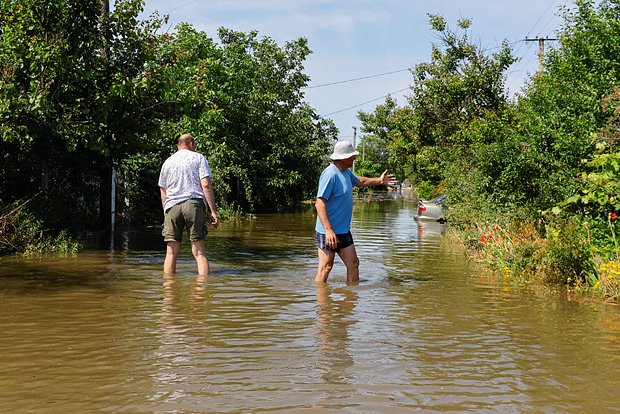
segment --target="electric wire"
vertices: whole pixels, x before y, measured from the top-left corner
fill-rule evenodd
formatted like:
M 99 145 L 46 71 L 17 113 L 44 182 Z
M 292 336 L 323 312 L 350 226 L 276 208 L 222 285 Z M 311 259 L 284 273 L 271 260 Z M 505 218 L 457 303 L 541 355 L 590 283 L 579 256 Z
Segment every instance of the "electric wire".
M 411 68 L 405 68 L 392 71 L 385 72 L 359 77 L 331 82 L 315 85 L 311 85 L 301 88 L 304 89 L 312 89 L 338 85 L 358 81 L 386 76 L 393 74 L 407 71 L 411 71 Z M 404 91 L 410 89 L 409 85 L 408 87 L 368 101 L 358 104 L 336 111 L 323 115 L 325 117 L 343 112 L 360 107 L 362 106 Z M 526 35 L 526 39 L 552 7 L 556 4 L 558 0 L 553 0 L 533 25 Z M 166 11 L 165 13 L 171 12 L 195 3 L 200 0 L 193 0 Z M 518 50 L 513 52 L 517 54 L 525 42 L 526 41 L 522 39 L 509 43 L 509 48 L 519 43 Z M 531 55 L 526 64 L 520 70 L 511 72 L 519 74 L 531 63 L 532 58 Z M 490 51 L 501 48 L 503 46 L 499 45 L 494 47 L 481 50 L 484 52 Z M 550 24 L 553 19 L 553 17 L 544 25 L 544 29 Z
M 528 60 L 520 59 L 518 66 L 517 64 L 517 69 L 510 73 L 514 75 L 509 85 L 507 85 L 507 90 L 510 91 L 516 83 L 521 81 L 521 75 L 528 67 L 529 69 L 531 62 L 535 59 L 535 54 L 531 54 L 531 47 L 529 47 L 527 51 L 530 52 Z M 525 36 L 526 40 L 530 35 L 536 28 L 552 7 L 556 4 L 558 0 L 553 0 L 547 7 L 544 11 L 532 26 Z M 539 30 L 541 32 L 549 26 L 556 16 L 555 12 L 549 19 L 545 25 Z M 518 48 L 514 50 L 514 54 L 518 56 L 520 54 L 523 43 L 529 43 L 524 40 L 522 44 L 520 44 Z
M 174 11 L 187 6 L 196 2 L 200 0 L 193 0 L 191 1 L 186 3 L 171 9 L 170 9 L 163 13 L 166 14 L 170 12 Z
M 347 83 L 355 81 L 363 80 L 373 78 L 384 76 L 411 70 L 411 68 L 402 69 L 371 75 L 355 78 L 343 80 L 327 83 L 317 85 L 313 85 L 307 86 L 301 89 L 310 89 L 323 87 L 330 86 Z
M 534 24 L 530 30 L 526 35 L 526 39 L 530 34 L 542 19 L 551 8 L 557 1 L 558 0 L 553 0 L 551 4 L 547 7 L 543 13 Z
M 355 105 L 336 111 L 323 115 L 321 116 L 325 117 L 357 108 L 362 106 L 376 101 L 382 99 L 387 98 L 387 97 L 407 90 L 411 88 L 409 86 L 407 87 L 402 89 L 394 92 L 389 93 L 380 97 Z

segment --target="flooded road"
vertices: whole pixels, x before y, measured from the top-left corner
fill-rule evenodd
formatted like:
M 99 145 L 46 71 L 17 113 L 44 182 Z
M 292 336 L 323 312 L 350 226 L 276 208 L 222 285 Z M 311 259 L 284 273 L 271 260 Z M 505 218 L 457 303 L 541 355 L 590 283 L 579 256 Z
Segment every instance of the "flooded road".
M 387 196 L 380 200 L 355 200 L 353 232 L 361 262 L 359 286 L 346 286 L 345 268 L 338 260 L 327 285 L 316 287 L 313 281 L 316 265 L 313 210 L 292 214 L 262 215 L 252 222 L 226 223 L 211 231 L 206 244 L 213 274 L 203 279 L 195 276 L 195 262 L 185 246 L 176 277 L 162 277 L 164 247 L 157 230 L 120 233 L 116 251 L 86 252 L 75 257 L 46 259 L 0 258 L 0 362 L 0 413 L 408 413 L 597 413 L 620 412 L 620 308 L 609 305 L 572 303 L 561 292 L 538 292 L 496 284 L 494 278 L 473 269 L 464 259 L 440 246 L 441 225 L 418 225 L 414 219 L 415 201 L 407 197 Z

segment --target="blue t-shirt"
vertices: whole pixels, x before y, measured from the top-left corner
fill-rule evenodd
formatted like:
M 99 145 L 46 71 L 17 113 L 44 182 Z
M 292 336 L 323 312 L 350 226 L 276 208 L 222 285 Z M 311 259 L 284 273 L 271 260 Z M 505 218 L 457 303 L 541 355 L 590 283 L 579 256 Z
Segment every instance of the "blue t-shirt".
M 333 230 L 337 234 L 342 234 L 347 233 L 350 229 L 350 224 L 352 216 L 353 200 L 353 187 L 358 184 L 359 179 L 349 168 L 343 172 L 338 169 L 335 165 L 331 164 L 322 172 L 319 183 L 317 198 L 322 198 L 326 200 L 327 215 Z M 317 217 L 315 229 L 318 233 L 326 234 L 326 232 L 319 218 Z

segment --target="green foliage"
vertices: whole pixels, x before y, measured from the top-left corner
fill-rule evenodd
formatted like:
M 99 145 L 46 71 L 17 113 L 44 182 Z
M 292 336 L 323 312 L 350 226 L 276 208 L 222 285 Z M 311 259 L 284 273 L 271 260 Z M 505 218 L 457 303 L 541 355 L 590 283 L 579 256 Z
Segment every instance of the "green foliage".
M 80 244 L 68 235 L 67 231 L 61 231 L 55 235 L 46 230 L 42 220 L 38 218 L 24 206 L 28 203 L 16 202 L 12 204 L 4 207 L 0 216 L 0 255 L 13 254 L 17 253 L 30 254 L 57 253 L 62 254 L 75 253 L 81 248 Z
M 593 286 L 597 280 L 597 269 L 592 255 L 589 228 L 578 220 L 570 219 L 543 226 L 525 222 L 509 222 L 502 224 L 484 225 L 477 227 L 476 257 L 481 261 L 501 271 L 504 277 L 520 282 L 531 283 L 549 283 L 573 286 Z
M 171 81 L 168 93 L 184 101 L 186 110 L 181 118 L 173 119 L 163 127 L 163 132 L 172 136 L 191 130 L 198 140 L 197 150 L 207 156 L 214 174 L 216 194 L 220 203 L 232 209 L 240 208 L 245 211 L 275 209 L 281 207 L 295 206 L 312 194 L 314 184 L 323 166 L 323 161 L 337 132 L 332 121 L 322 119 L 303 100 L 301 89 L 307 84 L 308 78 L 303 72 L 303 62 L 310 52 L 305 39 L 287 42 L 282 48 L 267 36 L 259 40 L 257 32 L 242 33 L 224 29 L 219 30 L 219 43 L 188 25 L 180 25 L 176 34 L 169 37 L 159 50 L 158 61 Z
M 435 187 L 434 183 L 427 181 L 423 181 L 419 183 L 418 183 L 415 188 L 415 192 L 418 197 L 424 199 L 432 199 L 433 197 L 433 193 L 435 189 Z
M 163 214 L 160 196 L 157 186 L 159 175 L 159 171 L 165 159 L 164 155 L 154 152 L 136 154 L 123 160 L 119 165 L 117 179 L 117 197 L 119 201 L 116 206 L 119 216 L 119 222 L 138 224 L 159 224 L 163 218 Z
M 469 123 L 487 116 L 489 112 L 493 113 L 505 106 L 506 98 L 504 90 L 504 72 L 515 61 L 506 42 L 503 43 L 499 51 L 488 56 L 471 41 L 468 31 L 471 24 L 471 20 L 461 20 L 457 23 L 460 31 L 454 31 L 448 28 L 443 17 L 430 15 L 431 28 L 436 32 L 441 44 L 432 46 L 431 62 L 418 64 L 413 71 L 412 95 L 410 102 L 413 114 L 413 129 L 417 132 L 421 145 L 455 146 L 459 147 L 470 143 L 467 135 L 458 133 Z
M 138 0 L 117 1 L 113 12 L 101 19 L 101 2 L 97 0 L 80 1 L 66 0 L 47 2 L 22 0 L 18 1 L 3 1 L 0 11 L 0 44 L 0 65 L 3 69 L 0 79 L 0 135 L 3 141 L 31 145 L 40 158 L 44 158 L 50 145 L 59 150 L 85 149 L 106 156 L 119 156 L 128 151 L 143 133 L 154 126 L 153 118 L 158 112 L 153 104 L 158 101 L 157 93 L 143 76 L 142 69 L 152 49 L 161 20 L 138 22 L 137 15 L 142 9 L 142 2 Z
M 117 0 L 111 13 L 102 16 L 100 0 L 62 0 L 46 3 L 30 0 L 0 1 L 0 201 L 6 203 L 43 191 L 43 195 L 32 202 L 31 208 L 48 228 L 68 228 L 74 231 L 99 228 L 101 217 L 109 217 L 111 168 L 116 167 L 118 222 L 131 220 L 135 223 L 158 223 L 162 216 L 156 177 L 163 162 L 174 150 L 174 138 L 182 132 L 192 132 L 198 139 L 198 150 L 208 157 L 216 179 L 216 193 L 224 213 L 293 206 L 311 195 L 336 132 L 333 121 L 321 119 L 304 101 L 302 90 L 308 80 L 302 65 L 310 51 L 304 38 L 279 46 L 269 38 L 259 39 L 256 32 L 242 33 L 221 28 L 218 41 L 182 23 L 174 34 L 157 34 L 165 20 L 156 15 L 144 20 L 137 19 L 143 8 L 142 0 Z
M 536 261 L 535 257 L 540 250 L 542 244 L 542 240 L 534 226 L 508 222 L 490 225 L 479 225 L 476 232 L 469 237 L 477 238 L 469 243 L 474 245 L 477 252 L 477 258 L 490 266 L 500 270 L 504 277 L 521 282 L 531 282 L 531 275 L 536 273 Z
M 584 226 L 578 219 L 570 219 L 547 227 L 546 238 L 546 245 L 542 253 L 541 261 L 547 281 L 557 282 L 565 284 L 583 284 L 594 285 L 597 273 L 591 250 L 590 237 L 587 226 Z
M 388 99 L 385 104 L 377 107 L 373 114 L 360 113 L 359 118 L 362 122 L 364 131 L 369 132 L 380 138 L 390 153 L 388 163 L 394 166 L 399 178 L 409 178 L 414 181 L 437 185 L 447 177 L 446 170 L 453 163 L 459 164 L 463 158 L 469 163 L 477 156 L 471 149 L 474 144 L 488 142 L 491 137 L 473 127 L 475 123 L 482 122 L 505 110 L 508 104 L 503 88 L 505 71 L 515 60 L 505 42 L 497 53 L 487 55 L 470 40 L 469 29 L 472 21 L 465 19 L 458 21 L 458 31 L 451 30 L 442 16 L 429 15 L 431 28 L 436 32 L 441 44 L 433 45 L 431 62 L 418 64 L 412 70 L 413 77 L 412 94 L 406 107 L 398 108 L 393 100 Z
M 415 174 L 418 169 L 418 164 L 416 158 L 418 150 L 416 135 L 410 126 L 411 111 L 408 107 L 398 108 L 394 99 L 388 97 L 384 104 L 377 106 L 373 113 L 358 112 L 358 117 L 362 124 L 362 131 L 371 134 L 362 139 L 367 140 L 365 150 L 366 154 L 360 168 L 370 176 L 378 176 L 386 169 L 395 174 L 398 180 L 402 180 Z M 356 168 L 360 165 L 356 159 Z
M 553 209 L 554 214 L 560 214 L 563 210 L 576 212 L 587 211 L 593 217 L 605 220 L 613 214 L 615 216 L 620 209 L 620 154 L 617 149 L 616 143 L 620 126 L 620 89 L 614 89 L 613 93 L 603 100 L 604 113 L 610 116 L 597 138 L 596 151 L 591 159 L 582 161 L 582 170 L 577 178 L 578 188 L 575 193 L 558 204 Z
M 560 207 L 575 205 L 580 209 L 584 209 L 599 217 L 603 217 L 620 210 L 620 184 L 618 180 L 620 176 L 620 153 L 615 152 L 607 153 L 595 154 L 592 160 L 588 161 L 585 165 L 586 171 L 582 172 L 580 177 L 582 184 L 579 194 L 575 194 L 557 205 Z M 559 213 L 559 209 L 555 207 L 554 212 Z
M 366 135 L 362 137 L 362 142 L 357 149 L 360 153 L 355 162 L 355 173 L 358 175 L 368 177 L 375 177 L 379 176 L 387 169 L 389 169 L 388 162 L 390 154 L 385 148 L 385 141 L 374 135 Z M 389 172 L 394 172 L 391 168 Z
M 603 110 L 603 101 L 620 81 L 620 63 L 618 59 L 620 51 L 620 5 L 613 1 L 603 1 L 596 8 L 592 1 L 577 1 L 574 9 L 565 9 L 564 14 L 566 22 L 559 33 L 559 47 L 548 52 L 544 72 L 535 76 L 519 103 L 519 124 L 516 131 L 530 153 L 528 158 L 536 169 L 532 172 L 523 172 L 514 177 L 518 180 L 530 182 L 530 188 L 519 190 L 521 197 L 529 197 L 532 209 L 545 210 L 577 192 L 581 182 L 574 179 L 582 168 L 582 160 L 591 158 L 594 153 L 597 133 L 606 123 L 609 117 Z
M 20 0 L 2 2 L 0 9 L 0 98 L 0 152 L 3 158 L 0 168 L 0 192 L 5 202 L 27 197 L 42 190 L 44 195 L 33 203 L 32 208 L 48 227 L 78 230 L 98 227 L 98 215 L 105 216 L 110 204 L 108 187 L 112 159 L 122 159 L 148 144 L 146 138 L 158 127 L 162 117 L 174 113 L 172 106 L 163 103 L 159 72 L 144 73 L 145 62 L 151 58 L 159 37 L 156 33 L 162 22 L 158 17 L 139 22 L 137 18 L 144 4 L 139 0 L 124 0 L 115 3 L 114 11 L 105 16 L 101 16 L 101 2 L 97 0 L 80 1 L 62 0 L 51 2 Z
M 40 255 L 55 254 L 63 255 L 74 254 L 82 249 L 82 245 L 72 237 L 68 233 L 66 230 L 62 230 L 58 235 L 46 235 L 38 239 L 31 240 L 25 247 L 23 254 L 30 255 L 36 254 Z
M 506 229 L 514 223 L 547 223 L 536 227 L 540 235 L 540 246 L 534 251 L 507 241 L 492 259 L 516 273 L 524 269 L 533 273 L 547 274 L 547 279 L 584 286 L 612 286 L 609 269 L 616 269 L 617 249 L 615 222 L 620 205 L 618 184 L 620 159 L 616 144 L 620 131 L 620 92 L 614 89 L 620 82 L 620 3 L 616 0 L 591 1 L 577 0 L 573 6 L 562 9 L 565 23 L 559 30 L 557 47 L 548 50 L 543 72 L 536 73 L 516 101 L 507 100 L 503 87 L 505 70 L 515 61 L 505 41 L 497 53 L 486 54 L 470 40 L 471 20 L 457 21 L 457 30 L 451 30 L 442 16 L 430 16 L 431 28 L 436 31 L 440 42 L 433 47 L 430 61 L 416 66 L 413 70 L 412 94 L 407 108 L 407 116 L 397 121 L 394 115 L 402 109 L 390 102 L 377 107 L 374 114 L 360 117 L 388 148 L 396 142 L 394 131 L 408 130 L 406 152 L 411 158 L 399 155 L 398 160 L 417 175 L 417 181 L 444 183 L 451 207 L 447 213 L 452 226 L 467 234 L 487 223 L 500 223 Z M 555 206 L 561 217 L 542 214 Z M 609 264 L 604 275 L 599 266 L 600 262 Z
M 279 205 L 295 206 L 310 195 L 309 186 L 303 182 L 308 179 L 314 182 L 323 167 L 322 160 L 336 134 L 332 123 L 321 120 L 312 109 L 302 101 L 301 88 L 307 84 L 308 78 L 303 72 L 303 61 L 310 52 L 305 39 L 288 42 L 281 49 L 270 38 L 256 39 L 257 33 L 244 34 L 221 29 L 219 35 L 223 48 L 223 58 L 228 70 L 228 81 L 235 87 L 224 90 L 229 99 L 223 105 L 223 127 L 214 135 L 219 144 L 227 150 L 222 160 L 215 158 L 213 162 L 215 171 L 222 171 L 221 178 L 231 188 L 240 187 L 244 196 L 240 199 L 238 190 L 222 195 L 230 201 L 251 209 L 272 209 Z M 225 171 L 232 166 L 237 170 Z

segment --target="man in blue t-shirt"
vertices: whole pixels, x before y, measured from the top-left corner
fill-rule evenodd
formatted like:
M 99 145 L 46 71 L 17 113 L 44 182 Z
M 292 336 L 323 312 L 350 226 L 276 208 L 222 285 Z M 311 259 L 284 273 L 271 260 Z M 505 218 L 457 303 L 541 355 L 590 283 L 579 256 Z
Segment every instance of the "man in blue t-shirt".
M 322 173 L 320 178 L 316 201 L 317 218 L 315 228 L 318 247 L 318 269 L 315 279 L 316 283 L 325 283 L 333 266 L 336 252 L 343 261 L 347 269 L 347 283 L 359 281 L 359 262 L 350 230 L 353 202 L 353 187 L 368 187 L 394 184 L 396 180 L 393 174 L 387 174 L 387 170 L 377 178 L 358 177 L 350 169 L 358 154 L 349 141 L 340 141 L 334 146 L 334 150 L 330 158 L 332 162 Z

